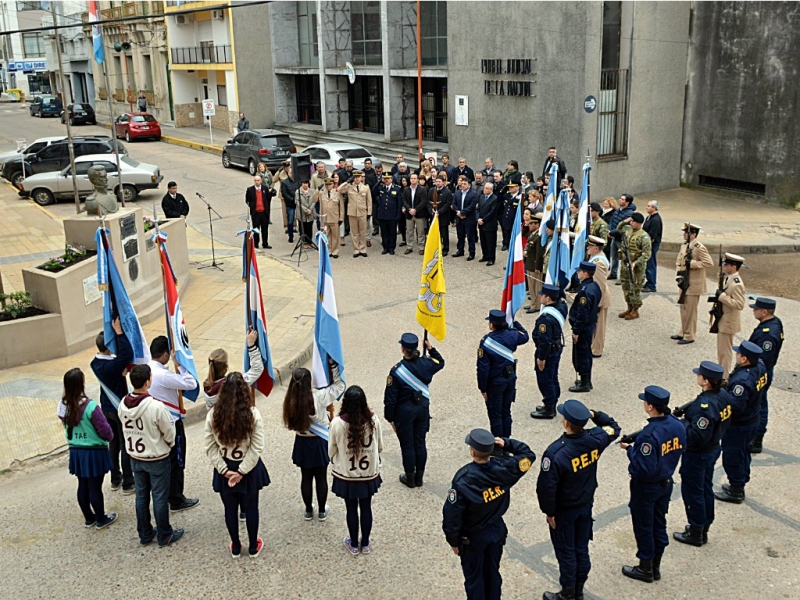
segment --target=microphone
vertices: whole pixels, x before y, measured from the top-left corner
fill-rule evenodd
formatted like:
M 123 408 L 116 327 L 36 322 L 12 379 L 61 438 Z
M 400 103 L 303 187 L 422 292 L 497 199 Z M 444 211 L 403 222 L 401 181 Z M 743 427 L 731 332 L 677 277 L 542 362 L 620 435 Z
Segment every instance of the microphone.
M 204 199 L 204 196 L 202 195 L 198 192 L 196 192 L 196 196 L 202 199 Z

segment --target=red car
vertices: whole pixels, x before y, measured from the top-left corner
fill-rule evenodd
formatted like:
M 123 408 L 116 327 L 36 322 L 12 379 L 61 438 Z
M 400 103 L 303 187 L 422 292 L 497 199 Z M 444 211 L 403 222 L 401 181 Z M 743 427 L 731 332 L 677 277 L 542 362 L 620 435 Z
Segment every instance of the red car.
M 124 137 L 127 142 L 144 138 L 150 138 L 159 141 L 161 138 L 161 131 L 160 126 L 155 117 L 148 113 L 135 112 L 133 113 L 125 113 L 119 116 L 115 121 L 114 125 L 116 138 Z

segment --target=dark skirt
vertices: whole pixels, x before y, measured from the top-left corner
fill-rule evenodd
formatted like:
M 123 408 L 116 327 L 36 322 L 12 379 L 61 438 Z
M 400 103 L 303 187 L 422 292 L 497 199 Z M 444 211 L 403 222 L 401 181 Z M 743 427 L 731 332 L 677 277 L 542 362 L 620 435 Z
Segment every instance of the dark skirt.
M 296 435 L 294 445 L 292 456 L 292 461 L 297 467 L 308 469 L 327 467 L 330 461 L 328 454 L 328 442 L 317 436 L 304 436 Z
M 352 481 L 340 479 L 334 475 L 333 479 L 332 490 L 335 495 L 343 499 L 357 499 L 370 497 L 377 492 L 382 483 L 380 475 L 372 479 L 364 481 Z
M 223 495 L 236 494 L 252 494 L 267 486 L 271 483 L 267 470 L 262 460 L 259 458 L 257 465 L 248 473 L 244 475 L 241 481 L 233 487 L 229 487 L 227 478 L 221 475 L 214 469 L 212 482 L 212 486 L 214 491 Z M 225 459 L 228 468 L 235 471 L 242 461 L 233 461 Z
M 108 449 L 104 447 L 102 448 L 70 448 L 69 453 L 69 472 L 74 475 L 80 478 L 91 478 L 101 476 L 112 470 L 112 464 Z

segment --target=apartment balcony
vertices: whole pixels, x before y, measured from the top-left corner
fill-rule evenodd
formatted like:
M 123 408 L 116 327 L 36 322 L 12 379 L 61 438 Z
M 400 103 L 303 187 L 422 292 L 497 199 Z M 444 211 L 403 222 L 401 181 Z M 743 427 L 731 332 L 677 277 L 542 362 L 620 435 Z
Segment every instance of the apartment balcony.
M 100 13 L 101 19 L 113 19 L 125 17 L 146 16 L 156 15 L 164 13 L 164 7 L 163 2 L 157 1 L 137 1 L 133 2 L 125 2 L 120 5 L 101 10 Z
M 232 64 L 232 45 L 223 45 L 221 46 L 211 46 L 181 47 L 171 48 L 171 64 L 176 65 L 189 65 Z

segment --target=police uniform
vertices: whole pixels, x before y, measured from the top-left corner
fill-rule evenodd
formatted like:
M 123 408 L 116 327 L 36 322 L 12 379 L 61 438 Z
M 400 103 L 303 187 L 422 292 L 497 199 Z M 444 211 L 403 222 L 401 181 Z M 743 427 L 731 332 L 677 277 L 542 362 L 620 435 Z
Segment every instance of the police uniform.
M 517 207 L 522 200 L 522 196 L 519 192 L 519 186 L 516 184 L 510 184 L 509 189 L 513 188 L 513 193 L 510 192 L 504 195 L 500 220 L 500 224 L 502 232 L 502 245 L 501 250 L 506 251 L 511 243 L 511 234 L 516 216 L 517 212 Z
M 675 540 L 695 546 L 701 546 L 706 543 L 708 530 L 714 519 L 714 496 L 712 483 L 714 466 L 720 453 L 720 441 L 730 422 L 731 408 L 731 398 L 726 389 L 722 388 L 717 391 L 709 390 L 702 392 L 686 410 L 684 416 L 687 443 L 680 470 L 681 478 L 681 492 L 689 524 L 683 532 L 677 532 L 673 534 Z M 698 368 L 693 369 L 694 373 L 709 379 L 722 380 L 723 367 L 710 361 L 702 361 Z
M 733 347 L 733 351 L 748 359 L 748 365 L 738 363 L 728 379 L 727 390 L 731 397 L 731 423 L 722 438 L 722 464 L 730 484 L 723 485 L 720 493 L 715 492 L 715 497 L 719 500 L 738 504 L 744 501 L 745 497 L 744 489 L 750 474 L 750 459 L 749 446 L 756 434 L 760 418 L 761 397 L 768 382 L 767 368 L 761 358 L 763 353 L 760 347 L 749 341 L 744 341 L 741 345 Z
M 541 238 L 539 228 L 530 232 L 523 252 L 525 269 L 529 295 L 531 300 L 530 306 L 526 309 L 526 313 L 532 314 L 540 310 L 541 306 L 539 291 L 543 282 L 543 267 L 544 249 L 541 243 Z M 537 213 L 531 217 L 531 221 L 540 225 L 542 217 L 542 213 Z
M 492 309 L 487 318 L 496 328 L 484 336 L 479 345 L 477 363 L 477 381 L 480 392 L 486 395 L 485 401 L 492 434 L 497 437 L 510 437 L 512 425 L 511 407 L 516 395 L 516 359 L 512 356 L 517 347 L 529 342 L 529 334 L 519 322 L 515 321 L 512 328 L 507 327 L 506 312 Z
M 706 269 L 713 267 L 714 262 L 705 246 L 695 239 L 682 245 L 676 261 L 676 271 L 685 270 L 687 253 L 691 253 L 687 276 L 689 285 L 685 293 L 685 302 L 679 305 L 681 321 L 680 331 L 670 338 L 678 341 L 678 344 L 689 344 L 695 341 L 697 322 L 697 314 L 700 295 L 705 294 L 707 290 L 706 275 Z M 685 223 L 683 231 L 691 236 L 692 234 L 696 235 L 700 232 L 700 228 L 690 223 Z
M 534 452 L 523 442 L 503 437 L 503 450 L 512 456 L 492 457 L 486 462 L 472 462 L 463 467 L 456 473 L 443 508 L 443 528 L 448 544 L 458 550 L 465 581 L 465 588 L 468 600 L 500 599 L 502 579 L 498 570 L 507 534 L 507 529 L 502 517 L 508 509 L 510 500 L 510 489 L 529 470 L 536 458 Z M 491 433 L 482 429 L 475 429 L 466 438 L 466 443 L 479 452 L 487 453 L 493 451 L 495 439 Z
M 387 173 L 382 176 L 382 183 L 376 186 L 377 198 L 377 217 L 380 229 L 383 249 L 382 254 L 395 254 L 397 235 L 396 223 L 402 215 L 402 188 L 392 183 L 392 175 Z
M 626 237 L 633 269 L 633 281 L 629 270 L 621 241 L 618 255 L 621 263 L 620 270 L 620 277 L 624 295 L 628 309 L 617 316 L 626 320 L 639 318 L 638 309 L 642 306 L 641 293 L 644 284 L 647 264 L 652 254 L 652 249 L 650 237 L 642 228 L 635 230 L 627 223 L 623 221 L 617 227 L 617 231 Z M 644 222 L 644 216 L 640 213 L 636 212 L 631 215 L 632 220 L 640 224 Z
M 552 419 L 555 415 L 555 407 L 560 397 L 561 392 L 558 375 L 561 356 L 564 345 L 563 328 L 567 314 L 567 305 L 560 297 L 561 292 L 558 286 L 550 284 L 544 284 L 538 293 L 555 301 L 547 307 L 543 304 L 531 334 L 535 347 L 535 361 L 544 361 L 544 368 L 540 369 L 538 364 L 534 364 L 538 388 L 542 396 L 543 405 L 536 407 L 535 411 L 531 412 L 531 417 L 537 419 Z
M 718 294 L 718 300 L 722 305 L 723 312 L 718 324 L 717 343 L 717 352 L 718 362 L 724 369 L 724 379 L 730 373 L 734 335 L 741 330 L 741 315 L 746 303 L 746 290 L 740 274 L 738 270 L 744 262 L 742 256 L 726 253 L 724 259 L 724 264 L 736 266 L 737 272 L 725 277 L 722 290 Z
M 551 525 L 549 532 L 559 565 L 561 593 L 544 593 L 545 600 L 583 598 L 583 587 L 591 568 L 588 545 L 592 537 L 592 509 L 597 482 L 597 463 L 601 454 L 620 434 L 620 427 L 612 417 L 601 412 L 595 412 L 593 417 L 588 409 L 577 400 L 569 400 L 558 406 L 558 412 L 575 428 L 583 428 L 590 418 L 598 426 L 588 429 L 581 429 L 576 433 L 565 433 L 547 448 L 543 455 L 537 485 L 537 496 L 540 509 L 547 517 L 555 519 L 555 530 Z
M 594 262 L 581 261 L 578 271 L 586 272 L 589 276 L 582 281 L 569 312 L 569 320 L 573 334 L 578 339 L 573 343 L 572 356 L 573 367 L 581 380 L 568 390 L 574 393 L 589 392 L 592 388 L 591 378 L 593 359 L 591 347 L 598 316 L 599 307 L 602 297 L 602 290 L 592 278 L 597 267 Z
M 390 370 L 384 393 L 384 418 L 390 423 L 394 424 L 401 449 L 402 460 L 405 473 L 400 476 L 400 480 L 409 487 L 422 486 L 424 472 L 427 460 L 426 437 L 430 423 L 430 398 L 428 387 L 434 375 L 444 367 L 444 360 L 441 355 L 435 348 L 430 348 L 429 357 L 419 356 L 410 359 L 405 357 Z M 405 350 L 416 350 L 419 342 L 416 335 L 404 332 L 399 343 Z
M 354 257 L 362 256 L 367 258 L 366 247 L 366 234 L 367 222 L 372 213 L 372 195 L 369 186 L 363 182 L 357 184 L 346 181 L 338 187 L 338 191 L 347 197 L 345 205 L 349 223 L 349 230 L 352 235 L 354 250 Z M 362 171 L 352 171 L 352 177 L 358 177 L 363 176 Z
M 590 254 L 586 261 L 595 264 L 596 269 L 593 279 L 599 287 L 601 291 L 601 296 L 598 313 L 596 326 L 592 341 L 591 350 L 592 356 L 598 358 L 602 356 L 604 350 L 606 327 L 608 314 L 608 310 L 611 305 L 611 294 L 608 282 L 608 277 L 610 270 L 610 265 L 608 259 L 602 251 L 605 244 L 604 240 L 594 235 L 590 235 L 587 241 L 588 246 L 601 249 L 597 254 Z
M 637 547 L 638 566 L 623 566 L 622 573 L 631 578 L 647 582 L 660 578 L 660 562 L 665 549 L 669 544 L 666 526 L 666 518 L 674 484 L 672 477 L 685 450 L 686 444 L 686 429 L 680 421 L 669 413 L 648 418 L 648 423 L 627 448 L 629 463 L 628 471 L 631 479 L 629 508 Z M 647 386 L 638 398 L 657 408 L 660 413 L 668 413 L 670 392 L 658 386 Z
M 341 194 L 332 187 L 333 179 L 329 178 L 324 178 L 324 188 L 314 193 L 314 202 L 319 204 L 320 218 L 321 224 L 326 228 L 329 247 L 329 253 L 332 258 L 338 258 L 338 254 L 340 242 L 340 229 L 339 224 L 341 207 L 343 203 Z
M 773 380 L 774 368 L 778 360 L 784 339 L 783 325 L 780 319 L 773 314 L 766 319 L 760 322 L 751 334 L 749 340 L 762 348 L 762 358 L 767 370 L 768 381 L 763 390 L 761 401 L 760 420 L 756 436 L 751 447 L 751 453 L 761 453 L 763 438 L 767 430 L 768 416 L 768 391 Z M 753 304 L 748 305 L 752 309 L 762 309 L 775 312 L 776 304 L 775 300 L 767 298 L 758 297 Z

